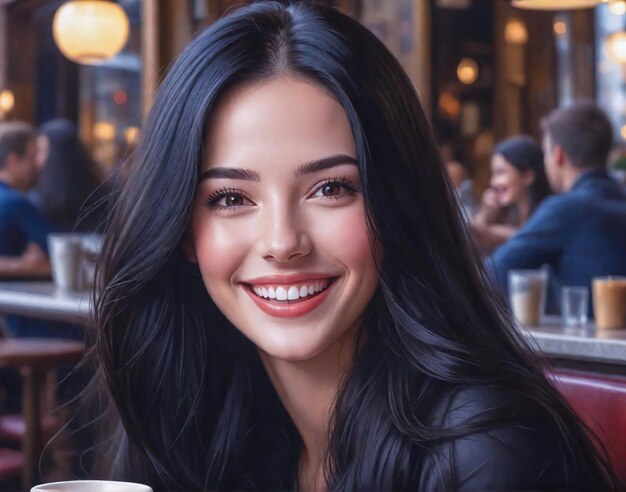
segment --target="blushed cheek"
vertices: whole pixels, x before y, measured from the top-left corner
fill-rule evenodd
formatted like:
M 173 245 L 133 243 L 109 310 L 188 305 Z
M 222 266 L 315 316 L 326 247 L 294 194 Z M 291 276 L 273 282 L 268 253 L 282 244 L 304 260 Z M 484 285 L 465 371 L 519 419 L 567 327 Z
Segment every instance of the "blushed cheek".
M 367 230 L 364 210 L 362 206 L 356 206 L 334 210 L 325 217 L 323 221 L 319 221 L 315 237 L 332 256 L 350 269 L 355 271 L 350 273 L 365 274 L 367 269 L 374 268 L 374 259 Z
M 212 222 L 209 220 L 194 228 L 193 237 L 196 255 L 205 283 L 224 282 L 229 282 L 234 273 L 241 264 L 245 256 L 245 246 L 246 242 L 239 229 L 230 224 L 220 224 L 219 221 Z

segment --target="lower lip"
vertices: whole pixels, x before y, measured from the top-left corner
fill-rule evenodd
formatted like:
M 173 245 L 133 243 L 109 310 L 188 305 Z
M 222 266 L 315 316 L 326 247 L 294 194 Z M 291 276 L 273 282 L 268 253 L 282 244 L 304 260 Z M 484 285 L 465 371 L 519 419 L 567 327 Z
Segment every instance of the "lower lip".
M 303 300 L 284 302 L 273 302 L 255 295 L 247 286 L 243 287 L 254 302 L 262 311 L 269 315 L 277 317 L 296 317 L 304 315 L 312 311 L 320 305 L 328 296 L 337 281 L 334 281 L 331 285 L 318 295 Z

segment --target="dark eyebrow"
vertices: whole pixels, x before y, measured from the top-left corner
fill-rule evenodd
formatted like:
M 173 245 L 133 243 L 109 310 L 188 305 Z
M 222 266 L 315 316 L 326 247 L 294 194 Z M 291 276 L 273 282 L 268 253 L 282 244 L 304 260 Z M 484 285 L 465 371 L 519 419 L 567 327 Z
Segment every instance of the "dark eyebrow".
M 358 161 L 353 157 L 346 154 L 340 154 L 307 162 L 298 167 L 294 174 L 297 177 L 318 172 L 343 164 L 347 164 L 358 165 Z
M 206 179 L 215 178 L 243 180 L 260 182 L 260 176 L 258 172 L 253 170 L 248 169 L 230 168 L 221 167 L 219 168 L 212 168 L 200 174 L 199 181 L 200 182 Z
M 306 162 L 298 167 L 294 174 L 297 177 L 318 172 L 343 164 L 357 165 L 358 161 L 353 157 L 346 154 L 340 154 Z M 208 179 L 214 178 L 242 180 L 261 182 L 260 174 L 255 170 L 236 168 L 219 167 L 210 169 L 200 174 L 199 178 L 199 182 Z

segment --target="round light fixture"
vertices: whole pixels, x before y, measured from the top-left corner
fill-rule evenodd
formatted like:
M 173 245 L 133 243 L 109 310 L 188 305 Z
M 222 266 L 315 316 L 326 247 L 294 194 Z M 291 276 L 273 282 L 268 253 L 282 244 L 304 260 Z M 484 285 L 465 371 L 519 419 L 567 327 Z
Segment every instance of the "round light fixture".
M 477 63 L 473 59 L 466 57 L 462 58 L 457 67 L 457 77 L 463 84 L 467 85 L 471 85 L 477 80 L 479 71 Z
M 624 15 L 626 12 L 626 0 L 610 0 L 609 3 L 609 8 L 610 12 L 616 15 Z
M 53 35 L 56 43 L 62 53 L 71 60 L 83 64 L 96 64 L 116 55 L 125 46 L 129 33 L 129 21 L 125 11 L 120 5 L 107 0 L 72 0 L 62 5 L 55 14 L 53 22 Z
M 2 90 L 0 93 L 0 113 L 7 113 L 11 111 L 14 107 L 15 103 L 14 95 L 13 95 L 12 91 L 8 90 Z
M 615 63 L 626 64 L 626 32 L 620 31 L 612 34 L 607 37 L 604 43 L 605 52 L 608 58 Z
M 115 138 L 116 132 L 116 128 L 112 123 L 106 122 L 96 122 L 93 127 L 93 134 L 96 139 L 103 141 L 111 141 Z
M 518 19 L 514 18 L 510 19 L 506 22 L 504 36 L 507 43 L 511 44 L 522 45 L 527 43 L 528 39 L 528 32 L 525 23 Z
M 554 22 L 553 29 L 556 35 L 558 36 L 562 36 L 566 34 L 567 32 L 567 23 L 561 20 L 557 20 L 559 21 Z
M 537 10 L 567 10 L 587 8 L 592 8 L 603 2 L 603 0 L 512 0 L 512 6 L 520 9 Z

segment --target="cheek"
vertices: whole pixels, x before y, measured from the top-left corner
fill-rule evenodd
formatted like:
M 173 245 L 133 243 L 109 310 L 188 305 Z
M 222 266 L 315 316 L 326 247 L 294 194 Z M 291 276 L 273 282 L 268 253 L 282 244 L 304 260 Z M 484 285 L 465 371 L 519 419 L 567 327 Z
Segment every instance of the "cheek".
M 329 253 L 335 258 L 349 268 L 362 268 L 374 264 L 372 251 L 367 230 L 364 207 L 360 204 L 355 206 L 332 210 L 317 219 L 312 234 L 319 246 Z
M 216 282 L 228 281 L 241 264 L 248 250 L 248 239 L 245 234 L 247 228 L 237 227 L 237 221 L 224 221 L 205 219 L 203 220 L 195 220 L 193 230 L 193 241 L 198 263 L 207 287 Z

